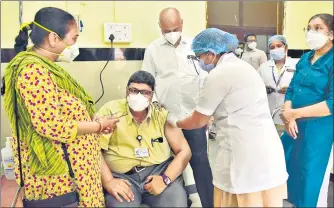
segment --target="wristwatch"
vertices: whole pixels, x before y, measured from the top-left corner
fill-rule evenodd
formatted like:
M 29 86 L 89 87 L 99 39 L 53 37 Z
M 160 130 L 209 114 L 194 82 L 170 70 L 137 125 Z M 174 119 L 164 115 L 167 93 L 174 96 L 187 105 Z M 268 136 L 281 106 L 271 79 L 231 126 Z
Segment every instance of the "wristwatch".
M 163 181 L 167 187 L 171 182 L 171 180 L 167 175 L 166 176 L 164 172 L 161 176 L 162 176 L 163 180 Z

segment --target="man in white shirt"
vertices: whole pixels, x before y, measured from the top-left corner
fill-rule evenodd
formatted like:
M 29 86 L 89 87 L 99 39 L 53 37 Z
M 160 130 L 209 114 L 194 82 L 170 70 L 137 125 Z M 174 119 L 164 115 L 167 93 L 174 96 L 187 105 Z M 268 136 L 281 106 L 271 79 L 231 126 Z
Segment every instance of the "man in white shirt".
M 162 37 L 152 42 L 146 49 L 142 69 L 151 73 L 156 78 L 156 84 L 155 99 L 169 111 L 170 117 L 175 117 L 179 119 L 185 118 L 191 114 L 195 108 L 200 93 L 200 89 L 208 73 L 200 68 L 194 55 L 191 49 L 192 40 L 181 35 L 182 31 L 183 21 L 178 10 L 174 8 L 167 8 L 161 11 L 159 18 L 159 23 L 162 33 Z M 201 201 L 203 207 L 213 207 L 213 193 L 212 174 L 208 160 L 207 151 L 206 128 L 202 128 L 193 130 L 183 130 L 184 135 L 187 140 L 192 151 L 192 157 L 190 162 L 193 172 L 196 185 Z
M 275 35 L 268 40 L 268 45 L 270 52 L 271 59 L 263 64 L 259 68 L 259 72 L 266 86 L 267 90 L 269 106 L 272 113 L 277 112 L 274 116 L 274 122 L 278 131 L 280 135 L 284 132 L 284 124 L 279 116 L 279 111 L 274 111 L 284 104 L 285 94 L 288 87 L 295 71 L 297 60 L 291 58 L 287 56 L 287 52 L 288 48 L 287 42 L 284 36 L 280 35 Z
M 258 69 L 260 65 L 267 61 L 267 56 L 265 52 L 256 48 L 257 46 L 257 42 L 256 35 L 254 34 L 247 34 L 244 39 L 246 43 L 244 52 L 243 53 L 241 57 L 241 59 L 252 65 L 255 69 Z

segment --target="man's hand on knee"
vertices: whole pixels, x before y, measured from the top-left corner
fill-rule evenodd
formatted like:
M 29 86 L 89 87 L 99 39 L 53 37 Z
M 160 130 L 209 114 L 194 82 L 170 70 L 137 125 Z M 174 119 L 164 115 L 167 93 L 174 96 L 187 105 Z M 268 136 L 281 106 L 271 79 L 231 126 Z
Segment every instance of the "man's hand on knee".
M 109 183 L 109 184 L 105 186 L 105 188 L 109 194 L 110 194 L 116 198 L 119 202 L 123 202 L 122 198 L 119 196 L 122 196 L 124 200 L 128 201 L 126 202 L 134 201 L 134 195 L 130 187 L 131 186 L 130 182 L 129 182 L 126 180 L 115 178 L 113 178 Z
M 161 194 L 166 188 L 167 187 L 163 180 L 162 176 L 155 175 L 153 176 L 148 176 L 146 180 L 146 183 L 144 187 L 145 190 L 155 196 Z

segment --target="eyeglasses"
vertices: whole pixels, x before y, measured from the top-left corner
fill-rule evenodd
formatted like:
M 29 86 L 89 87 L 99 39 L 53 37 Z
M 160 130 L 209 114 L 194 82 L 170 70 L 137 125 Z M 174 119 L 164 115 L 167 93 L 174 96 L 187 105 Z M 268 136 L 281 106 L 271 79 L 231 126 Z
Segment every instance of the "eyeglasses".
M 311 30 L 318 32 L 324 31 L 326 35 L 327 34 L 331 32 L 326 31 L 328 32 L 325 32 L 326 29 L 318 25 L 314 26 L 316 27 L 311 28 L 310 26 L 306 27 L 303 28 L 304 33 L 306 33 L 310 31 Z
M 140 90 L 136 88 L 130 87 L 128 89 L 130 94 L 137 94 L 139 93 L 145 96 L 151 96 L 153 92 L 154 91 L 146 90 Z

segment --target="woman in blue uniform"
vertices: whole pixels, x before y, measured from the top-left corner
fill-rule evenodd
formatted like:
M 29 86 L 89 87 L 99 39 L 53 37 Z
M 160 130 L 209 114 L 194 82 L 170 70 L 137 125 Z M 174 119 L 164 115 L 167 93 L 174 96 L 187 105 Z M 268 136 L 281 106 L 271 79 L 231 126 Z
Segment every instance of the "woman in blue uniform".
M 284 106 L 281 116 L 285 124 L 286 131 L 282 137 L 282 140 L 285 152 L 287 169 L 289 174 L 288 185 L 288 197 L 290 202 L 297 207 L 327 207 L 327 196 L 330 172 L 333 162 L 332 148 L 333 142 L 333 15 L 329 14 L 317 14 L 310 19 L 307 29 L 307 43 L 312 50 L 302 56 L 296 67 L 296 70 L 286 94 Z

